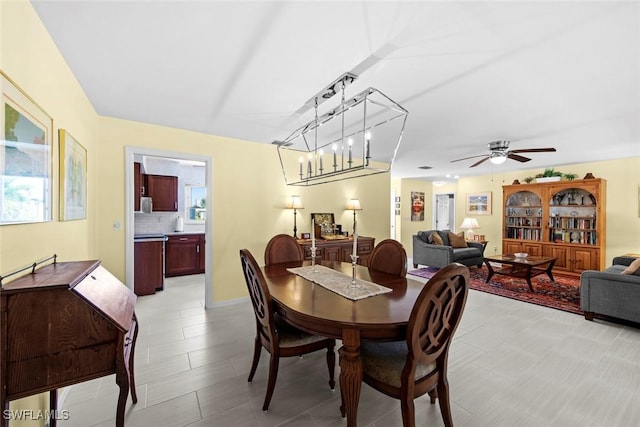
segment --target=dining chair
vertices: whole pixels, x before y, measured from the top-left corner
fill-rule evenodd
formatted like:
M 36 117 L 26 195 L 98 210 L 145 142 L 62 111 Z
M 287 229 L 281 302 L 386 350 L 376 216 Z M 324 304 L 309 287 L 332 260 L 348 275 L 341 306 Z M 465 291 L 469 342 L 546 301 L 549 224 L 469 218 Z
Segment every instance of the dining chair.
M 460 320 L 467 299 L 469 279 L 469 269 L 458 263 L 452 263 L 444 267 L 425 284 L 413 307 L 409 318 L 406 341 L 390 342 L 363 342 L 360 351 L 363 369 L 363 381 L 375 389 L 401 401 L 402 420 L 405 427 L 415 427 L 414 399 L 429 392 L 432 405 L 437 398 L 445 426 L 453 426 L 450 405 L 447 374 L 448 354 L 452 338 Z
M 295 261 L 304 261 L 304 253 L 302 247 L 300 246 L 295 238 L 287 234 L 278 234 L 270 239 L 265 249 L 264 260 L 265 258 L 265 265 Z
M 406 252 L 401 243 L 393 239 L 386 239 L 378 243 L 374 248 L 369 258 L 368 265 L 370 269 L 386 273 L 404 277 L 407 272 L 407 257 Z
M 262 272 L 250 251 L 241 249 L 240 256 L 243 272 L 250 296 L 256 320 L 256 333 L 252 365 L 247 382 L 252 382 L 258 365 L 262 348 L 263 347 L 271 354 L 270 359 L 267 389 L 262 411 L 267 411 L 274 391 L 278 370 L 280 357 L 300 356 L 323 349 L 327 350 L 326 358 L 329 372 L 329 384 L 332 390 L 335 386 L 334 375 L 335 366 L 334 339 L 313 335 L 298 329 L 287 323 L 274 311 L 271 297 Z

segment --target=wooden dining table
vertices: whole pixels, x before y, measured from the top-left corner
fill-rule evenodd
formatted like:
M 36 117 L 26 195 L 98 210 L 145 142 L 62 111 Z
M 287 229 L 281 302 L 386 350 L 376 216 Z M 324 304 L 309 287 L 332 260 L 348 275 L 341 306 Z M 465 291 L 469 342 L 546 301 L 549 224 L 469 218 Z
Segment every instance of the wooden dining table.
M 339 351 L 340 375 L 340 385 L 343 399 L 342 416 L 346 415 L 348 427 L 355 427 L 357 423 L 357 411 L 362 381 L 362 365 L 359 355 L 361 341 L 394 341 L 406 339 L 406 329 L 410 314 L 417 298 L 424 285 L 422 282 L 408 278 L 395 276 L 371 270 L 363 266 L 356 266 L 355 273 L 357 278 L 391 288 L 390 292 L 355 301 L 344 297 L 287 270 L 289 268 L 311 265 L 310 261 L 270 264 L 262 268 L 276 311 L 294 326 L 311 333 L 342 340 L 342 346 Z M 348 276 L 352 276 L 352 263 L 321 261 L 323 265 L 343 273 Z

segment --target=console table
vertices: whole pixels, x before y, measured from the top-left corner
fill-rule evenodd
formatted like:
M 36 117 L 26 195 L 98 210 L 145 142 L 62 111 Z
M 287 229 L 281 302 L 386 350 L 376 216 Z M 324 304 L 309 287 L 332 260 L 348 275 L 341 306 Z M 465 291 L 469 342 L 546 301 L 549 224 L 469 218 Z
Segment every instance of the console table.
M 135 310 L 136 295 L 96 261 L 58 262 L 54 262 L 36 270 L 34 262 L 32 272 L 6 284 L 1 282 L 0 297 L 0 407 L 3 411 L 0 421 L 2 427 L 10 423 L 4 414 L 8 414 L 9 401 L 44 392 L 50 392 L 51 410 L 57 409 L 57 389 L 62 387 L 116 373 L 116 382 L 120 388 L 116 414 L 116 426 L 123 427 L 126 400 L 130 389 L 133 402 L 137 402 L 133 369 L 134 350 L 138 329 Z M 51 426 L 56 426 L 56 418 L 51 418 Z
M 353 252 L 353 237 L 348 238 L 327 240 L 323 239 L 316 239 L 316 260 L 348 262 L 352 262 L 350 256 Z M 357 244 L 358 260 L 358 264 L 368 266 L 368 259 L 375 245 L 375 238 L 358 236 Z M 297 240 L 304 252 L 305 259 L 311 260 L 311 239 Z

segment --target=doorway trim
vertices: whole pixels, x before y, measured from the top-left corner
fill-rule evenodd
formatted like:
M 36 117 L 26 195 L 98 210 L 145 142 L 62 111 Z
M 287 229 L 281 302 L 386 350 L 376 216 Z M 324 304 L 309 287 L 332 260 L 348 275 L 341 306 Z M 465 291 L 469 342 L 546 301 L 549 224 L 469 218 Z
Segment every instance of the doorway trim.
M 127 286 L 133 291 L 134 277 L 134 249 L 135 219 L 133 201 L 133 191 L 134 183 L 133 168 L 135 155 L 162 157 L 183 160 L 200 161 L 205 163 L 205 180 L 207 200 L 212 201 L 213 188 L 212 177 L 212 157 L 190 153 L 178 152 L 131 146 L 125 146 L 125 212 L 125 276 Z M 204 292 L 205 308 L 211 308 L 213 304 L 212 244 L 213 240 L 213 209 L 209 210 L 205 224 L 205 277 Z
M 439 206 L 438 198 L 446 195 L 449 199 L 449 219 L 450 225 L 449 229 L 452 231 L 456 231 L 456 223 L 455 225 L 456 217 L 456 202 L 455 204 L 456 196 L 456 192 L 447 191 L 446 192 L 436 193 L 433 194 L 433 220 L 432 229 L 440 229 L 438 223 L 440 218 L 439 217 L 438 204 Z

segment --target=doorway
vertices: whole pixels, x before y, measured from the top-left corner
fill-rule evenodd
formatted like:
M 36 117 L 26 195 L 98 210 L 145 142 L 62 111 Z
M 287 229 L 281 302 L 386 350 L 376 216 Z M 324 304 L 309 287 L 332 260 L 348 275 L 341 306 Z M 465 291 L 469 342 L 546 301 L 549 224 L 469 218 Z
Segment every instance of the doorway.
M 434 221 L 433 228 L 436 230 L 448 230 L 455 231 L 455 193 L 442 193 L 434 195 L 434 216 L 433 214 Z
M 208 156 L 160 150 L 138 147 L 127 147 L 125 149 L 125 219 L 125 274 L 127 286 L 133 290 L 134 278 L 134 242 L 135 226 L 134 203 L 134 160 L 140 156 L 147 156 L 170 159 L 186 162 L 194 161 L 204 163 L 205 173 L 206 200 L 212 201 L 212 159 Z M 211 258 L 212 250 L 212 215 L 209 211 L 204 225 L 205 243 L 204 247 L 205 269 L 204 292 L 205 308 L 211 308 L 213 304 L 212 262 Z

